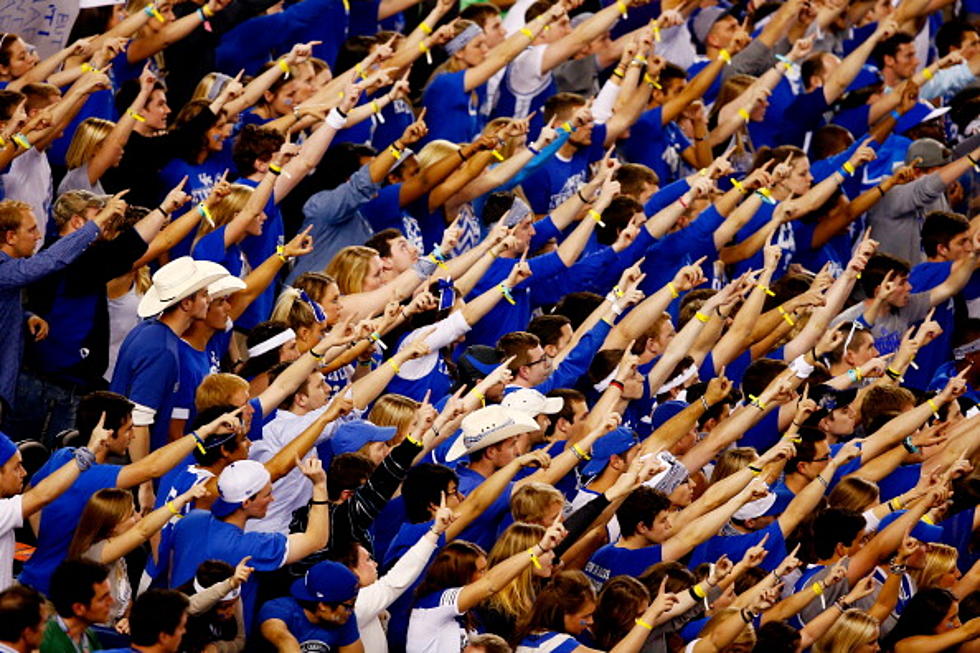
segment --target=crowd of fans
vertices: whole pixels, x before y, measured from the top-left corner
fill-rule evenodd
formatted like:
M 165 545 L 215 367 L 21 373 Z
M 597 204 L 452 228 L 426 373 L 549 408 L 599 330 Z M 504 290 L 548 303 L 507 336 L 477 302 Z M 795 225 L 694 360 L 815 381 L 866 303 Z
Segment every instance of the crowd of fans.
M 502 0 L 84 0 L 66 46 L 45 59 L 16 32 L 0 32 L 0 568 L 0 652 L 231 653 L 274 650 L 284 653 L 668 653 L 980 652 L 980 272 L 980 147 L 980 3 L 975 0 Z

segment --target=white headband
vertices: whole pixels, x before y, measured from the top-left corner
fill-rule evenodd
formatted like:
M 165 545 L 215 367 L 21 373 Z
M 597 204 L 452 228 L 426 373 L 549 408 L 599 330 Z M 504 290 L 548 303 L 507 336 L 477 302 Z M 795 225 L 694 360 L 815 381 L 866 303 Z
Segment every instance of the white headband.
M 241 593 L 241 586 L 239 586 L 234 588 L 222 597 L 219 601 L 229 601 L 237 599 Z M 205 591 L 206 588 L 200 584 L 196 576 L 193 578 L 193 586 L 196 594 Z
M 692 364 L 677 376 L 660 387 L 654 394 L 658 396 L 672 390 L 691 379 L 698 373 L 698 367 Z
M 614 379 L 618 368 L 614 368 L 607 377 L 597 383 L 593 386 L 595 390 L 599 392 L 604 392 L 608 388 L 610 384 Z
M 250 358 L 262 355 L 279 347 L 296 338 L 296 333 L 290 328 L 287 329 L 264 341 L 259 343 L 248 349 L 248 355 Z
M 961 360 L 965 358 L 967 354 L 968 354 L 980 351 L 980 337 L 972 341 L 954 349 L 953 351 L 953 355 L 956 360 Z

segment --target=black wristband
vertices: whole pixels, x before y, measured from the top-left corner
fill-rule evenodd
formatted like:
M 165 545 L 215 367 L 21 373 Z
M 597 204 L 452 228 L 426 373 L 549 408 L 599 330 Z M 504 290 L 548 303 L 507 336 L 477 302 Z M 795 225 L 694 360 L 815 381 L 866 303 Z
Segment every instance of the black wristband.
M 329 505 L 329 500 L 319 500 L 311 499 L 310 504 L 313 505 Z

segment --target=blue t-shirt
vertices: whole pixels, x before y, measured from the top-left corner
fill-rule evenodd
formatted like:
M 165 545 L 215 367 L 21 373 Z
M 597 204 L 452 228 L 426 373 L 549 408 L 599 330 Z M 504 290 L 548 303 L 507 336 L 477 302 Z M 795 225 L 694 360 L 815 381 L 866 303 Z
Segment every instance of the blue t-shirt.
M 497 498 L 460 534 L 459 539 L 476 543 L 488 551 L 493 546 L 502 522 L 510 513 L 510 499 L 514 486 L 512 481 Z M 455 469 L 459 477 L 458 490 L 465 495 L 471 494 L 481 484 L 488 479 L 466 466 L 462 465 Z
M 257 618 L 259 623 L 272 619 L 278 619 L 285 623 L 291 635 L 296 638 L 301 651 L 320 653 L 330 653 L 359 641 L 359 632 L 355 616 L 351 614 L 343 625 L 328 629 L 317 623 L 311 623 L 296 600 L 291 597 L 283 597 L 263 603 Z
M 128 335 L 121 346 L 110 389 L 129 398 L 132 402 L 155 411 L 154 421 L 150 428 L 150 450 L 154 451 L 169 442 L 169 421 L 174 405 L 176 393 L 179 389 L 180 365 L 179 351 L 182 341 L 168 326 L 156 319 L 140 322 Z
M 195 398 L 196 390 L 205 377 L 220 370 L 220 360 L 213 360 L 209 350 L 199 351 L 185 341 L 181 339 L 179 346 L 179 354 L 180 364 L 178 390 L 175 392 L 174 405 L 169 419 L 185 420 L 189 425 L 196 417 Z
M 595 125 L 592 130 L 590 145 L 578 149 L 569 160 L 563 160 L 556 155 L 544 163 L 539 170 L 529 177 L 522 187 L 534 212 L 538 214 L 545 214 L 556 208 L 575 193 L 581 185 L 588 181 L 589 166 L 603 157 L 606 134 L 606 125 Z
M 586 565 L 584 571 L 598 591 L 610 578 L 620 575 L 639 576 L 649 567 L 662 561 L 662 550 L 659 544 L 636 549 L 628 549 L 619 547 L 614 544 L 608 544 L 598 549 Z
M 217 263 L 223 265 L 232 276 L 241 277 L 243 266 L 243 253 L 237 242 L 226 246 L 225 241 L 226 224 L 211 232 L 200 238 L 193 248 L 193 258 Z
M 582 644 L 570 635 L 551 631 L 539 634 L 531 634 L 525 637 L 520 641 L 519 646 L 522 653 L 572 653 L 578 649 Z
M 248 235 L 238 244 L 241 251 L 252 270 L 256 269 L 277 252 L 275 248 L 285 244 L 283 219 L 273 193 L 269 198 L 264 209 L 266 218 L 260 235 Z M 247 332 L 259 323 L 268 320 L 272 313 L 278 291 L 277 283 L 273 282 L 255 298 L 236 321 L 236 326 Z M 261 183 L 241 177 L 236 183 L 255 188 Z
M 123 466 L 116 465 L 95 464 L 86 471 L 80 474 L 77 480 L 62 494 L 42 510 L 36 551 L 25 564 L 19 579 L 22 584 L 33 587 L 44 594 L 48 594 L 50 578 L 55 569 L 65 558 L 83 509 L 92 495 L 100 489 L 116 487 L 118 475 Z M 31 479 L 31 484 L 35 486 L 74 458 L 74 448 L 63 448 L 54 452 L 47 462 Z
M 175 525 L 173 537 L 173 552 L 171 566 L 170 587 L 178 587 L 193 578 L 199 565 L 206 560 L 217 559 L 235 566 L 246 556 L 252 556 L 249 565 L 257 571 L 274 571 L 285 565 L 288 548 L 286 535 L 279 533 L 247 532 L 235 525 L 224 522 L 214 517 L 210 511 L 194 510 Z M 254 613 L 257 585 L 254 581 L 245 583 L 242 589 L 243 610 L 247 624 Z
M 683 164 L 681 153 L 692 144 L 673 121 L 663 125 L 663 106 L 658 106 L 643 113 L 637 121 L 629 130 L 629 137 L 621 146 L 624 154 L 630 162 L 646 165 L 656 172 L 662 185 L 667 185 L 682 176 Z
M 765 546 L 767 554 L 760 566 L 769 571 L 773 570 L 787 555 L 785 540 L 779 525 L 778 521 L 773 521 L 769 526 L 754 532 L 729 536 L 720 535 L 714 536 L 697 546 L 692 554 L 690 566 L 692 568 L 704 562 L 713 563 L 723 555 L 727 555 L 732 562 L 737 563 L 749 548 L 758 544 L 767 533 L 769 537 Z
M 465 70 L 463 71 L 442 73 L 435 76 L 423 92 L 422 102 L 430 117 L 428 134 L 425 140 L 445 139 L 455 143 L 470 142 L 481 133 L 485 121 L 478 110 L 485 100 L 487 86 L 481 85 L 469 92 L 465 90 Z

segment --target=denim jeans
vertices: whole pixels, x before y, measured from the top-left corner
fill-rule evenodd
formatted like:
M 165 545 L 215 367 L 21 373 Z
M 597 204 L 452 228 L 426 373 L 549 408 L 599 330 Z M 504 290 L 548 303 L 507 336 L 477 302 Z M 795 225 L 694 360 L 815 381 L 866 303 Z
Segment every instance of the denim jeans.
M 58 434 L 65 430 L 74 428 L 75 414 L 80 397 L 86 392 L 80 387 L 69 384 L 57 384 L 39 377 L 28 370 L 22 370 L 19 375 L 16 388 L 14 408 L 5 415 L 4 429 L 15 441 L 30 438 L 37 439 L 53 450 L 60 444 L 56 441 Z

